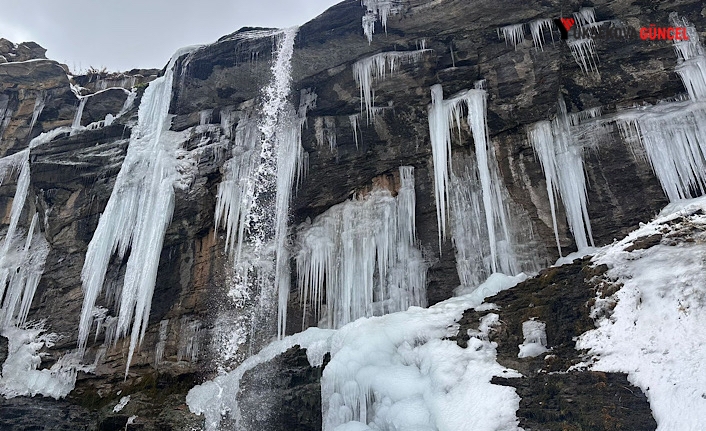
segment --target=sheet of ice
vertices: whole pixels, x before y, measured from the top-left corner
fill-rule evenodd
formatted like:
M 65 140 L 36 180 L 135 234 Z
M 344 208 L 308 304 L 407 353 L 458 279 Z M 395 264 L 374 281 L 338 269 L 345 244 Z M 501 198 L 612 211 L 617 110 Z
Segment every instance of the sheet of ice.
M 180 50 L 172 57 L 164 75 L 150 83 L 143 96 L 138 113 L 138 123 L 131 136 L 126 157 L 116 180 L 113 191 L 88 248 L 82 272 L 84 299 L 79 326 L 78 345 L 81 352 L 85 350 L 89 334 L 93 324 L 93 312 L 97 298 L 102 291 L 106 272 L 111 258 L 115 254 L 122 259 L 130 249 L 123 286 L 120 290 L 120 301 L 115 341 L 130 333 L 130 344 L 127 361 L 126 374 L 137 346 L 143 339 L 148 322 L 158 265 L 165 233 L 170 223 L 174 207 L 174 187 L 187 188 L 192 177 L 190 160 L 181 157 L 182 135 L 169 131 L 170 121 L 169 109 L 171 100 L 174 65 L 180 57 L 193 51 L 197 47 L 188 47 Z
M 306 349 L 311 366 L 318 366 L 327 352 L 331 353 L 331 359 L 324 371 L 322 379 L 323 430 L 427 430 L 431 431 L 471 429 L 476 430 L 519 430 L 516 415 L 520 399 L 512 388 L 489 383 L 493 376 L 519 377 L 518 373 L 500 366 L 495 360 L 495 344 L 488 341 L 488 333 L 498 321 L 497 314 L 487 314 L 471 338 L 467 350 L 446 338 L 458 330 L 455 323 L 466 309 L 480 306 L 483 300 L 481 289 L 476 289 L 473 294 L 451 299 L 426 309 L 414 307 L 404 312 L 357 320 L 336 331 L 314 328 L 273 343 L 232 372 L 193 388 L 186 397 L 191 412 L 205 415 L 207 430 L 216 430 L 223 414 L 227 414 L 238 422 L 240 415 L 237 402 L 240 378 L 247 371 L 296 345 Z
M 316 318 L 324 316 L 327 328 L 339 328 L 361 317 L 386 314 L 405 310 L 412 306 L 426 306 L 426 277 L 427 265 L 416 243 L 414 178 L 413 167 L 400 167 L 401 185 L 397 197 L 393 197 L 388 189 L 375 188 L 370 193 L 335 206 L 316 218 L 313 223 L 299 228 L 296 257 L 299 289 L 304 308 L 305 321 L 310 306 Z M 324 296 L 326 300 L 326 311 L 321 310 Z
M 393 74 L 397 72 L 402 64 L 418 63 L 423 57 L 423 55 L 432 51 L 431 49 L 420 49 L 413 51 L 398 51 L 382 52 L 355 62 L 352 67 L 354 78 L 360 90 L 361 115 L 365 107 L 366 117 L 369 124 L 374 117 L 375 112 L 373 109 L 375 94 L 372 83 L 376 80 L 384 80 L 388 74 Z
M 546 324 L 542 322 L 534 320 L 523 322 L 522 328 L 524 340 L 522 344 L 518 346 L 519 348 L 518 358 L 531 358 L 536 357 L 548 351 L 547 347 Z
M 703 330 L 706 318 L 702 311 L 706 304 L 706 284 L 704 274 L 704 260 L 706 256 L 703 233 L 706 226 L 706 198 L 674 204 L 652 222 L 642 226 L 621 241 L 600 250 L 593 259 L 595 265 L 608 265 L 607 279 L 620 289 L 607 299 L 598 296 L 592 314 L 596 321 L 597 328 L 582 335 L 577 342 L 577 349 L 588 349 L 593 358 L 589 365 L 591 369 L 598 371 L 627 373 L 629 381 L 643 390 L 649 401 L 659 430 L 696 430 L 703 426 L 706 409 L 706 350 L 706 335 Z M 666 242 L 649 248 L 629 252 L 624 250 L 638 238 L 652 235 L 656 233 L 682 239 L 675 242 Z

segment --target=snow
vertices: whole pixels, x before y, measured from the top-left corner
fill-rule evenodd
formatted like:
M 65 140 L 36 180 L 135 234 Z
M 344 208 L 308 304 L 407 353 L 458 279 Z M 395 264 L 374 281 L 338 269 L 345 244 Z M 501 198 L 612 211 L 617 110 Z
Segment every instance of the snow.
M 138 123 L 131 136 L 126 157 L 116 180 L 111 196 L 88 248 L 82 272 L 84 299 L 79 326 L 78 341 L 79 349 L 84 352 L 93 322 L 93 310 L 97 299 L 102 290 L 108 265 L 114 253 L 123 258 L 130 249 L 123 286 L 120 290 L 115 342 L 130 332 L 130 342 L 126 370 L 127 374 L 132 357 L 147 328 L 158 265 L 165 233 L 170 223 L 174 207 L 174 187 L 187 188 L 191 178 L 191 162 L 179 156 L 184 152 L 180 148 L 183 138 L 180 134 L 169 132 L 170 124 L 169 108 L 171 100 L 174 65 L 178 58 L 193 51 L 196 47 L 182 48 L 172 57 L 164 75 L 150 83 L 143 96 L 138 113 Z
M 518 358 L 531 358 L 536 357 L 548 351 L 547 347 L 546 324 L 542 322 L 534 320 L 523 322 L 522 327 L 524 340 L 522 345 L 519 345 L 519 349 Z
M 375 112 L 373 109 L 375 93 L 372 87 L 374 80 L 384 80 L 388 73 L 393 74 L 397 72 L 402 64 L 406 64 L 417 63 L 422 59 L 423 55 L 432 51 L 431 49 L 421 49 L 413 51 L 401 51 L 382 52 L 355 62 L 352 67 L 354 78 L 360 90 L 361 114 L 365 108 L 368 124 L 374 118 Z
M 315 317 L 321 317 L 322 301 L 326 298 L 325 322 L 327 328 L 339 328 L 361 317 L 385 314 L 405 310 L 412 306 L 424 306 L 426 302 L 426 276 L 427 266 L 416 244 L 414 180 L 413 167 L 401 167 L 399 171 L 401 185 L 396 198 L 385 188 L 377 187 L 365 196 L 355 198 L 335 206 L 316 218 L 314 222 L 300 227 L 296 257 L 299 289 L 305 317 L 311 305 Z
M 222 416 L 228 414 L 238 422 L 240 417 L 237 401 L 240 377 L 247 371 L 296 345 L 306 349 L 311 366 L 320 366 L 327 351 L 332 358 L 323 372 L 322 391 L 324 430 L 458 430 L 462 429 L 485 430 L 519 430 L 516 415 L 520 400 L 513 388 L 490 384 L 493 376 L 520 377 L 518 373 L 496 363 L 496 345 L 488 340 L 488 332 L 498 321 L 497 314 L 489 313 L 473 333 L 466 349 L 447 339 L 458 331 L 456 323 L 466 309 L 479 307 L 484 299 L 482 291 L 495 292 L 510 284 L 498 274 L 486 289 L 476 289 L 472 294 L 448 300 L 427 309 L 413 307 L 404 312 L 390 314 L 380 317 L 362 318 L 335 331 L 313 328 L 270 344 L 257 355 L 248 359 L 237 369 L 194 388 L 187 394 L 187 403 L 192 412 L 205 415 L 207 430 L 216 430 Z
M 128 395 L 123 397 L 122 397 L 119 402 L 115 405 L 113 409 L 113 413 L 118 413 L 124 409 L 130 401 L 131 397 L 132 396 Z
M 560 97 L 557 117 L 552 121 L 542 121 L 534 124 L 528 130 L 528 138 L 544 170 L 556 242 L 561 257 L 561 248 L 558 235 L 556 212 L 556 195 L 560 195 L 566 211 L 568 224 L 578 249 L 582 250 L 594 245 L 591 226 L 587 208 L 588 204 L 583 162 L 584 143 L 577 139 L 575 135 L 576 126 L 581 124 L 582 119 L 590 119 L 600 114 L 600 110 L 594 109 L 584 113 L 567 115 L 565 101 Z
M 498 29 L 498 35 L 502 34 L 504 40 L 506 44 L 510 42 L 516 50 L 518 44 L 522 43 L 524 40 L 524 30 L 525 24 L 515 24 L 502 27 Z M 533 40 L 534 38 L 534 32 L 533 34 Z
M 592 260 L 595 265 L 606 264 L 609 269 L 605 277 L 621 289 L 608 298 L 598 297 L 593 312 L 597 328 L 582 335 L 577 342 L 577 349 L 588 349 L 594 360 L 587 365 L 592 369 L 598 371 L 627 373 L 629 381 L 643 390 L 649 401 L 660 431 L 701 429 L 705 419 L 706 403 L 706 373 L 704 369 L 706 362 L 706 335 L 703 329 L 706 324 L 706 316 L 701 311 L 706 305 L 706 284 L 704 274 L 704 260 L 706 256 L 703 231 L 706 226 L 706 198 L 672 204 L 653 221 L 644 225 L 624 239 L 600 250 Z M 650 248 L 629 252 L 624 250 L 637 239 L 660 232 L 666 238 L 674 237 L 678 241 L 665 241 Z

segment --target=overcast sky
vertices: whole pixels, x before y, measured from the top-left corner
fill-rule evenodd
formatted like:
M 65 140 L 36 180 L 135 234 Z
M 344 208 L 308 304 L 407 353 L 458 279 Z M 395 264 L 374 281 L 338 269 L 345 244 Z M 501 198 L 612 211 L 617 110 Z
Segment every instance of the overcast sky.
M 306 23 L 340 0 L 118 0 L 0 0 L 0 36 L 15 42 L 35 41 L 48 50 L 47 57 L 68 64 L 73 70 L 83 70 L 92 67 L 121 71 L 137 68 L 162 68 L 174 52 L 180 47 L 211 42 L 244 26 L 286 27 Z

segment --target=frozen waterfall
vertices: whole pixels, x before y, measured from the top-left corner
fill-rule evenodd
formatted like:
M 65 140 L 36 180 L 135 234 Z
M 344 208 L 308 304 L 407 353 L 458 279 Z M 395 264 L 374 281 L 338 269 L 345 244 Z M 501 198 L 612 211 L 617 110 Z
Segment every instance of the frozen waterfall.
M 377 316 L 405 310 L 411 306 L 426 306 L 426 276 L 427 266 L 416 244 L 414 176 L 413 167 L 400 167 L 399 174 L 400 185 L 396 197 L 386 188 L 378 186 L 367 194 L 332 207 L 310 224 L 302 227 L 298 237 L 297 270 L 300 295 L 306 317 L 308 304 L 312 306 L 315 318 L 323 317 L 327 328 L 339 328 L 361 317 Z M 326 300 L 326 310 L 321 310 L 324 296 Z
M 190 181 L 189 162 L 179 158 L 181 142 L 169 131 L 171 118 L 169 113 L 175 64 L 180 57 L 193 51 L 194 46 L 177 51 L 170 61 L 163 76 L 151 82 L 145 91 L 138 112 L 138 123 L 131 136 L 126 157 L 116 180 L 112 193 L 88 248 L 82 272 L 84 299 L 79 326 L 78 345 L 83 352 L 94 320 L 94 309 L 97 299 L 103 288 L 105 277 L 111 258 L 115 254 L 122 259 L 130 249 L 123 286 L 121 290 L 115 340 L 130 334 L 130 346 L 127 360 L 126 375 L 135 350 L 143 338 L 147 327 L 163 241 L 173 213 L 175 187 L 187 188 Z

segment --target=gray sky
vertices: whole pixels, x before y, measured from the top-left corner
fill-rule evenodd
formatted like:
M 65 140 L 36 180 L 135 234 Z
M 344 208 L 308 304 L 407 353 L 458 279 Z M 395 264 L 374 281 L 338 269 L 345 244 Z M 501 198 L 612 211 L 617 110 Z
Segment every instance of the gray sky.
M 70 68 L 82 70 L 92 67 L 121 71 L 136 68 L 162 68 L 178 48 L 189 45 L 209 43 L 244 26 L 286 27 L 306 23 L 340 0 L 91 0 L 0 0 L 0 36 L 15 42 L 35 41 L 48 50 L 47 57 L 68 64 Z

